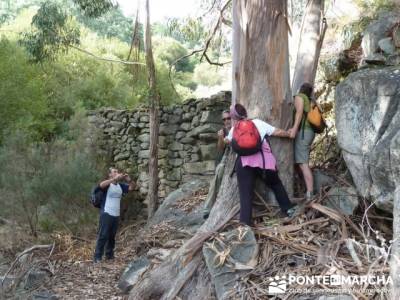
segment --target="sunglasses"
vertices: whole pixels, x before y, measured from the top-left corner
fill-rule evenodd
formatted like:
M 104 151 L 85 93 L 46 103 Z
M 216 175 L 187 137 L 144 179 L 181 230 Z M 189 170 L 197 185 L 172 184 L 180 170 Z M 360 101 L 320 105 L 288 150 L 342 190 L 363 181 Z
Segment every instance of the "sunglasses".
M 226 117 L 228 118 L 224 118 L 221 120 L 226 121 L 227 120 L 231 120 L 231 117 Z

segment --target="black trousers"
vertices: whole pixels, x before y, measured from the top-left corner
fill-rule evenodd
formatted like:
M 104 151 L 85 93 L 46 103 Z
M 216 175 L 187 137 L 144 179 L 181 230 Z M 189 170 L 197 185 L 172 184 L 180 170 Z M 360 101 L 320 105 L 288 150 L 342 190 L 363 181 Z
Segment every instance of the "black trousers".
M 115 237 L 118 229 L 119 217 L 115 217 L 108 214 L 109 213 L 102 212 L 100 216 L 98 235 L 97 239 L 96 248 L 94 256 L 95 260 L 101 260 L 104 252 L 105 247 L 105 254 L 106 258 L 110 259 L 114 257 Z
M 240 198 L 240 222 L 244 223 L 252 227 L 252 204 L 254 196 L 255 184 L 256 177 L 260 177 L 267 186 L 271 188 L 276 198 L 281 209 L 284 213 L 293 206 L 279 177 L 277 171 L 269 170 L 264 170 L 260 168 L 256 168 L 247 166 L 243 167 L 240 157 L 238 157 L 235 168 L 237 176 Z

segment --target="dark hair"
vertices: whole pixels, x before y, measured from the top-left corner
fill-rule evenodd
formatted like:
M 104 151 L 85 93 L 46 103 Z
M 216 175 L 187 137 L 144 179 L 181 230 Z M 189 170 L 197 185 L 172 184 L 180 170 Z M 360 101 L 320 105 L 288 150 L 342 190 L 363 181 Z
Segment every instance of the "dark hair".
M 235 104 L 235 110 L 240 117 L 242 118 L 246 118 L 247 116 L 247 111 L 243 105 L 239 104 Z
M 309 82 L 308 84 L 307 82 L 302 84 L 299 90 L 299 93 L 305 94 L 309 99 L 311 99 L 313 91 L 313 87 Z

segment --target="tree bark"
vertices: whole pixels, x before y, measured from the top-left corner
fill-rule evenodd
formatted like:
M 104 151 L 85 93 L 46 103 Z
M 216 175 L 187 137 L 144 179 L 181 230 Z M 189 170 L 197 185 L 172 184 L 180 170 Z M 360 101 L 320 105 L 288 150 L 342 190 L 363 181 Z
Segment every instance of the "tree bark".
M 287 34 L 288 30 L 286 16 L 287 0 L 234 0 L 233 6 L 237 15 L 234 19 L 234 30 L 240 30 L 234 33 L 235 41 L 240 41 L 240 45 L 233 46 L 236 52 L 240 48 L 240 53 L 234 52 L 232 56 L 237 57 L 237 76 L 233 73 L 233 79 L 236 85 L 237 101 L 245 105 L 252 117 L 261 117 L 276 126 L 287 127 L 291 121 L 291 110 L 290 105 L 291 95 L 289 79 L 288 48 Z M 204 241 L 208 239 L 212 233 L 222 228 L 238 211 L 238 192 L 236 176 L 230 177 L 231 172 L 234 167 L 235 158 L 232 154 L 227 161 L 225 172 L 216 202 L 207 220 L 199 229 L 194 236 L 168 258 L 165 262 L 146 273 L 142 281 L 132 289 L 129 299 L 170 299 L 174 296 L 179 294 L 179 288 L 196 290 L 195 286 L 187 287 L 197 281 L 188 278 L 200 264 L 202 259 L 200 250 Z M 292 144 L 287 140 L 274 140 L 272 145 L 279 160 L 279 167 L 284 171 L 280 175 L 284 180 L 287 187 L 291 187 L 292 177 Z M 182 284 L 187 282 L 186 286 Z
M 400 271 L 400 239 L 398 238 L 400 235 L 400 182 L 399 182 L 395 192 L 393 211 L 393 243 L 391 251 L 390 266 L 390 271 L 391 277 L 393 281 L 393 284 L 391 288 L 391 299 L 400 299 L 400 275 L 399 277 Z
M 326 23 L 324 18 L 323 20 L 324 0 L 309 0 L 304 14 L 300 36 L 299 46 L 297 56 L 293 80 L 292 89 L 293 93 L 297 93 L 302 83 L 306 82 L 314 84 L 321 49 L 326 29 Z
M 150 19 L 149 0 L 146 0 L 146 17 L 145 40 L 146 63 L 148 72 L 149 94 L 149 99 L 150 103 L 149 107 L 150 123 L 150 138 L 149 161 L 149 188 L 147 197 L 148 209 L 148 219 L 151 219 L 155 212 L 158 200 L 158 146 L 159 124 L 159 109 L 160 97 L 156 85 L 156 75 L 152 49 L 151 34 Z
M 267 0 L 237 1 L 240 26 L 239 47 L 239 78 L 237 78 L 237 101 L 246 107 L 251 118 L 258 117 L 279 128 L 288 129 L 292 121 L 291 95 L 289 70 L 288 39 L 287 1 Z M 289 194 L 292 195 L 293 173 L 293 151 L 292 142 L 286 139 L 272 138 L 271 143 L 272 149 L 277 159 L 281 179 Z

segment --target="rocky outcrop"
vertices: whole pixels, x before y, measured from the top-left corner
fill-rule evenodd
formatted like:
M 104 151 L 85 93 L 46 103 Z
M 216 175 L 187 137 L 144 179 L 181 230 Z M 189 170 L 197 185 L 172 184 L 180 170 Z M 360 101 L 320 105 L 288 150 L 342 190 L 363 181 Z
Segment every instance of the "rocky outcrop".
M 400 13 L 396 12 L 385 12 L 380 14 L 378 19 L 370 23 L 366 28 L 363 34 L 362 45 L 361 43 L 364 57 L 363 62 L 367 64 L 380 65 L 398 65 L 400 62 L 400 46 L 398 39 L 400 24 Z
M 221 112 L 229 107 L 231 97 L 230 92 L 222 92 L 209 98 L 195 99 L 190 99 L 183 103 L 160 108 L 159 159 L 159 176 L 160 182 L 159 197 L 163 198 L 183 183 L 188 182 L 196 178 L 209 178 L 213 175 L 215 167 L 217 132 L 222 127 Z M 94 146 L 98 154 L 120 168 L 124 169 L 136 178 L 140 189 L 140 197 L 145 198 L 148 188 L 148 168 L 150 133 L 148 112 L 146 108 L 138 108 L 133 110 L 102 109 L 90 115 L 91 133 Z
M 335 110 L 338 142 L 359 194 L 373 199 L 378 207 L 388 212 L 392 211 L 395 188 L 399 183 L 398 170 L 400 163 L 400 67 L 387 67 L 383 68 L 365 69 L 351 74 L 341 83 L 336 88 L 336 105 Z

